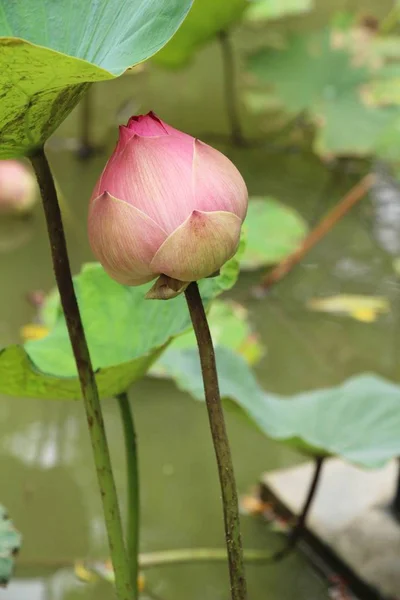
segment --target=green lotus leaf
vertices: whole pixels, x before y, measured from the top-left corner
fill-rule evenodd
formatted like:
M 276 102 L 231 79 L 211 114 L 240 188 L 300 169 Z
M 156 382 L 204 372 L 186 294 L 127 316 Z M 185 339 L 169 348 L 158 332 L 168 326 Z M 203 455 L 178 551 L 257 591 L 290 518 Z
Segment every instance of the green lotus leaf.
M 314 150 L 322 156 L 343 155 L 363 156 L 374 154 L 383 135 L 392 128 L 394 121 L 400 117 L 400 106 L 392 97 L 388 103 L 378 106 L 374 104 L 372 91 L 379 88 L 378 81 L 386 90 L 392 80 L 395 84 L 400 75 L 400 68 L 396 65 L 384 64 L 377 70 L 376 61 L 380 51 L 367 36 L 358 43 L 354 42 L 350 32 L 327 28 L 320 30 L 291 36 L 281 48 L 264 48 L 248 58 L 248 69 L 263 86 L 265 110 L 277 103 L 290 114 L 305 114 L 314 125 L 316 130 Z M 256 94 L 258 110 L 264 111 L 261 96 Z M 254 108 L 254 94 L 250 94 L 250 103 Z
M 246 13 L 246 19 L 251 22 L 266 21 L 281 18 L 286 16 L 310 11 L 313 7 L 313 0 L 252 0 Z
M 248 6 L 248 0 L 196 0 L 189 15 L 180 29 L 169 42 L 152 60 L 157 64 L 164 67 L 181 67 L 191 59 L 197 50 L 214 38 L 220 32 L 229 29 L 240 19 L 244 11 Z
M 74 278 L 74 284 L 85 329 L 97 382 L 101 397 L 108 397 L 125 391 L 132 383 L 142 377 L 172 339 L 189 328 L 190 319 L 184 296 L 166 301 L 146 300 L 145 295 L 152 283 L 137 287 L 125 287 L 114 282 L 96 262 L 84 266 L 80 274 Z M 22 346 L 11 346 L 0 351 L 0 393 L 15 396 L 56 399 L 81 399 L 81 393 L 75 364 L 65 322 L 57 296 L 50 294 L 49 305 L 44 312 L 50 330 L 48 335 L 42 339 L 27 342 Z M 219 276 L 202 280 L 199 284 L 203 300 L 207 307 L 213 298 L 233 285 L 238 275 L 239 265 L 237 258 L 233 258 L 222 268 Z
M 0 505 L 0 586 L 7 585 L 13 573 L 15 557 L 21 546 L 22 540 L 22 536 L 15 528 L 4 506 Z
M 269 197 L 255 197 L 250 199 L 249 207 L 245 222 L 247 233 L 247 244 L 241 262 L 241 269 L 250 270 L 278 263 L 297 249 L 307 233 L 307 224 L 297 212 L 274 199 Z
M 93 2 L 78 0 L 0 0 L 0 158 L 28 155 L 41 146 L 78 102 L 90 83 L 116 78 L 128 68 L 146 59 L 158 51 L 177 30 L 190 8 L 192 0 L 97 0 Z
M 335 455 L 362 467 L 369 468 L 379 467 L 389 460 L 400 455 L 400 386 L 372 374 L 363 374 L 353 377 L 336 387 L 316 390 L 285 397 L 267 393 L 261 388 L 250 367 L 240 354 L 225 346 L 216 346 L 216 357 L 221 393 L 229 408 L 267 436 L 280 441 L 310 455 Z M 172 347 L 159 359 L 165 375 L 174 380 L 179 388 L 188 392 L 197 400 L 204 400 L 204 393 L 198 355 L 195 349 L 176 349 Z

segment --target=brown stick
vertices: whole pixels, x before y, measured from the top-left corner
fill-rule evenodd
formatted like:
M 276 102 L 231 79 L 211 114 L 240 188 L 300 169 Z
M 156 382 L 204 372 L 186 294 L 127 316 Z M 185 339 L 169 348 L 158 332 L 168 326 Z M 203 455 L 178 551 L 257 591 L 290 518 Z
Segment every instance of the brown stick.
M 369 174 L 354 186 L 343 198 L 319 223 L 310 233 L 299 248 L 274 268 L 261 280 L 259 289 L 266 291 L 274 284 L 281 280 L 293 267 L 301 261 L 308 251 L 318 243 L 347 212 L 360 200 L 364 197 L 375 181 L 375 175 Z

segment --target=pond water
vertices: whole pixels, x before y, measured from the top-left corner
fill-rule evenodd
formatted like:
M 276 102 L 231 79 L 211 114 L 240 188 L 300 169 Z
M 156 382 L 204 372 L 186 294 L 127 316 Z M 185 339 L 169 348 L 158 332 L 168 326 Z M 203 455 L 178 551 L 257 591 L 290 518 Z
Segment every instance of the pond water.
M 244 274 L 230 296 L 249 307 L 251 321 L 268 350 L 255 369 L 265 389 L 285 394 L 336 384 L 353 374 L 370 370 L 398 381 L 400 324 L 396 301 L 398 286 L 390 257 L 375 243 L 372 205 L 366 198 L 309 254 L 302 263 L 262 301 L 250 297 L 249 290 L 260 274 Z M 99 498 L 82 404 L 2 398 L 0 405 L 0 452 L 1 502 L 8 507 L 19 530 L 23 532 L 24 542 L 13 583 L 0 596 L 12 600 L 109 599 L 113 594 L 108 584 L 79 584 L 70 567 L 76 558 L 105 557 L 106 544 Z M 171 382 L 146 379 L 129 391 L 139 438 L 142 518 L 141 551 L 201 546 L 222 547 L 223 541 L 219 487 L 204 405 L 179 392 Z M 115 140 L 120 113 L 155 110 L 168 122 L 195 135 L 227 131 L 221 91 L 218 48 L 213 45 L 200 53 L 193 65 L 181 72 L 171 74 L 155 68 L 94 88 L 94 137 L 104 150 L 89 162 L 80 162 L 58 142 L 63 138 L 76 135 L 80 110 L 76 110 L 58 132 L 48 153 L 63 196 L 63 207 L 73 271 L 77 273 L 82 262 L 92 260 L 85 233 L 88 197 Z M 238 149 L 220 143 L 220 148 L 235 162 L 243 174 L 252 195 L 272 195 L 297 209 L 310 222 L 314 222 L 358 180 L 364 168 L 354 164 L 354 172 L 335 175 L 314 156 L 296 152 L 279 152 L 270 148 Z M 0 345 L 18 342 L 20 327 L 33 320 L 34 312 L 25 299 L 28 291 L 53 287 L 53 277 L 43 217 L 39 206 L 31 220 L 1 223 L 0 274 L 4 283 L 0 303 Z M 327 599 L 326 583 L 320 581 L 301 555 L 294 554 L 277 567 L 248 565 L 249 597 L 253 600 Z M 224 564 L 157 568 L 146 573 L 147 582 L 155 597 L 164 600 L 228 600 L 227 568 Z M 263 471 L 291 465 L 304 458 L 263 436 L 229 414 L 228 424 L 240 494 L 249 490 Z M 390 313 L 371 324 L 306 310 L 305 303 L 311 297 L 341 293 L 357 293 L 387 296 L 393 305 Z M 125 466 L 118 409 L 112 398 L 103 403 L 118 487 L 123 495 Z M 283 541 L 260 520 L 243 516 L 243 534 L 245 547 L 276 550 Z M 244 114 L 246 135 L 259 135 L 257 119 Z M 235 39 L 238 51 L 249 47 L 250 37 L 239 30 Z M 313 19 L 322 19 L 325 8 L 321 5 Z M 343 2 L 330 3 L 339 8 L 352 4 Z

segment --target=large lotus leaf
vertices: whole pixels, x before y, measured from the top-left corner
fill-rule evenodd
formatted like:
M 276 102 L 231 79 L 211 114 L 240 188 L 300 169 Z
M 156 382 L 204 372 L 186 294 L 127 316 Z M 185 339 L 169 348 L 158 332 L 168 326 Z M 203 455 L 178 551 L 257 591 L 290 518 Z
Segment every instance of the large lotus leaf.
M 13 572 L 15 555 L 16 555 L 20 548 L 22 540 L 22 536 L 15 528 L 7 513 L 6 509 L 0 504 L 0 586 L 6 585 L 9 581 Z
M 392 458 L 400 455 L 400 387 L 372 374 L 363 374 L 352 378 L 336 387 L 307 392 L 288 397 L 267 394 L 262 390 L 248 364 L 240 355 L 227 348 L 219 346 L 216 350 L 218 372 L 222 397 L 229 400 L 228 406 L 232 407 L 267 436 L 279 440 L 310 454 L 337 455 L 360 466 L 370 468 L 378 467 Z M 171 347 L 159 360 L 165 373 L 176 382 L 178 386 L 199 400 L 204 400 L 204 395 L 198 355 L 194 349 L 176 350 Z
M 320 155 L 367 155 L 373 153 L 383 133 L 388 130 L 395 119 L 400 113 L 399 106 L 394 105 L 376 107 L 369 104 L 365 91 L 372 81 L 387 80 L 398 76 L 398 67 L 383 66 L 378 70 L 374 68 L 374 49 L 365 45 L 351 46 L 342 41 L 342 34 L 328 29 L 311 33 L 292 36 L 283 49 L 264 48 L 248 59 L 248 68 L 259 81 L 269 85 L 270 92 L 265 95 L 265 108 L 271 105 L 271 94 L 290 114 L 305 112 L 316 126 L 315 149 Z
M 248 6 L 248 0 L 196 0 L 190 13 L 182 26 L 169 42 L 152 60 L 161 66 L 172 67 L 179 67 L 183 65 L 191 59 L 196 51 L 203 45 L 215 37 L 218 32 L 229 29 L 235 22 L 239 20 L 245 10 Z
M 311 10 L 313 6 L 313 0 L 252 0 L 246 13 L 246 20 L 253 22 L 263 21 L 280 18 L 290 15 L 306 12 Z
M 144 295 L 152 283 L 137 287 L 125 287 L 114 282 L 97 263 L 85 265 L 82 271 L 74 280 L 75 287 L 101 398 L 126 391 L 130 384 L 143 376 L 171 339 L 186 330 L 190 325 L 190 319 L 183 295 L 168 301 L 146 300 Z M 47 311 L 47 324 L 53 323 L 50 333 L 42 339 L 27 342 L 22 346 L 12 346 L 0 351 L 0 393 L 17 396 L 57 399 L 80 399 L 81 395 L 75 364 L 63 315 L 52 294 L 50 298 L 51 309 Z M 234 258 L 223 267 L 218 277 L 206 279 L 200 282 L 200 289 L 206 305 L 217 295 L 234 284 L 238 274 L 238 260 Z
M 94 1 L 76 0 L 0 0 L 0 157 L 5 158 L 31 153 L 47 139 L 78 101 L 90 82 L 111 79 L 120 75 L 129 67 L 148 58 L 160 49 L 176 31 L 191 6 L 192 0 L 98 0 Z
M 247 233 L 247 244 L 241 262 L 241 267 L 246 270 L 256 269 L 266 265 L 270 265 L 279 262 L 297 249 L 307 232 L 307 226 L 305 222 L 297 212 L 274 199 L 269 197 L 253 197 L 250 202 L 245 222 Z

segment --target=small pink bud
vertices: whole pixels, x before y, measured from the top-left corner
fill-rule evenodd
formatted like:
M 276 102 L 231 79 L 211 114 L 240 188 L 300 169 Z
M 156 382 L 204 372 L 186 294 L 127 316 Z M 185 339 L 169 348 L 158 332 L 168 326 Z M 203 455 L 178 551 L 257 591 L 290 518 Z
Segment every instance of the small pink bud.
M 35 203 L 37 198 L 37 193 L 36 182 L 33 174 L 24 164 L 14 160 L 0 160 L 0 214 L 12 214 L 29 212 Z
M 241 226 L 246 215 L 248 198 L 246 186 L 238 170 L 223 154 L 189 135 L 172 128 L 151 112 L 149 114 L 132 117 L 126 126 L 120 127 L 119 141 L 100 178 L 96 185 L 90 202 L 88 226 L 90 244 L 95 255 L 112 278 L 125 285 L 140 285 L 162 275 L 185 282 L 195 281 L 213 274 L 235 253 L 239 242 Z

